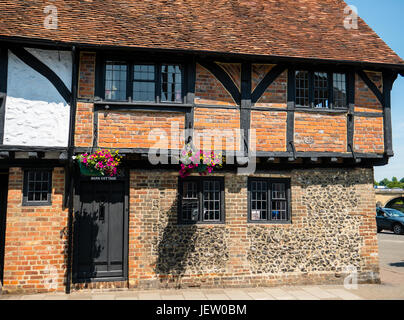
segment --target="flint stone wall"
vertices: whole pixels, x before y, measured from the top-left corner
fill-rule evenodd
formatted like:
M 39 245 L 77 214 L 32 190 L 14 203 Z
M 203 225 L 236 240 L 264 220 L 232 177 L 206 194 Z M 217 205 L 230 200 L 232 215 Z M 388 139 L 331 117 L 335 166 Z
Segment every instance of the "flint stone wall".
M 267 286 L 283 284 L 326 283 L 342 283 L 349 272 L 356 269 L 359 283 L 379 283 L 378 253 L 374 204 L 373 169 L 367 168 L 345 169 L 309 169 L 260 173 L 253 175 L 264 177 L 291 177 L 292 223 L 283 225 L 247 223 L 247 177 L 228 173 L 215 175 L 225 177 L 225 223 L 218 225 L 177 225 L 177 172 L 146 172 L 131 171 L 130 196 L 131 200 L 130 221 L 129 286 L 143 288 L 196 286 L 200 287 Z

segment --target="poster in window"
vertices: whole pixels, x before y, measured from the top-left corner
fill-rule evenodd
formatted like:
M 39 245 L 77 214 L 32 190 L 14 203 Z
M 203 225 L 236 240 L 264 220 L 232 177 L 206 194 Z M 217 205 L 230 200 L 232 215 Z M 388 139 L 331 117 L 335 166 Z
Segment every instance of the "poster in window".
M 261 214 L 260 210 L 252 210 L 251 215 L 251 220 L 260 220 L 261 218 Z

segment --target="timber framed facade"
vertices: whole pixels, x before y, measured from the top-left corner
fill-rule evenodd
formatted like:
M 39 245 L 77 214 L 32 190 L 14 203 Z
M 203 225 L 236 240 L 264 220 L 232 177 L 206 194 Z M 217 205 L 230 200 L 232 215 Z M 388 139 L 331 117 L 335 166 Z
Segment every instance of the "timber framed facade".
M 257 40 L 256 51 L 235 40 L 227 47 L 218 40 L 204 50 L 200 45 L 178 42 L 175 48 L 149 34 L 142 43 L 133 34 L 111 43 L 111 36 L 94 38 L 98 31 L 90 28 L 86 42 L 75 33 L 69 36 L 63 21 L 54 36 L 46 31 L 35 35 L 24 29 L 13 35 L 12 26 L 20 25 L 10 17 L 0 35 L 0 175 L 3 182 L 0 191 L 0 278 L 3 292 L 37 292 L 78 290 L 88 288 L 146 288 L 167 287 L 264 286 L 305 283 L 341 283 L 352 265 L 358 270 L 359 280 L 364 283 L 379 282 L 373 182 L 373 167 L 387 164 L 392 155 L 391 90 L 397 75 L 404 75 L 404 62 L 365 25 L 361 23 L 362 36 L 357 44 L 368 48 L 367 53 L 356 50 L 344 55 L 344 37 L 352 38 L 339 28 L 335 50 L 314 58 L 307 48 L 299 54 L 293 54 L 293 45 L 280 37 L 272 55 L 267 45 Z M 227 157 L 224 167 L 208 177 L 193 176 L 183 179 L 178 177 L 178 154 L 187 142 L 208 150 L 216 140 L 222 141 L 220 151 Z M 101 148 L 118 150 L 124 157 L 117 177 L 82 177 L 73 156 Z M 163 164 L 153 165 L 147 156 L 154 153 L 168 160 Z M 326 7 L 339 12 L 344 1 L 326 1 Z M 125 5 L 152 12 L 143 4 L 124 0 Z M 72 5 L 93 15 L 90 6 L 77 2 Z M 246 174 L 237 174 L 252 162 L 256 169 Z M 67 16 L 69 23 L 81 21 L 72 13 Z M 3 9 L 17 11 L 22 9 L 10 3 Z M 240 37 L 247 41 L 251 35 L 247 29 Z M 307 0 L 309 5 L 317 7 L 321 1 Z M 230 139 L 220 135 L 225 131 L 232 134 Z M 179 21 L 178 31 L 188 23 Z M 226 3 L 219 1 L 218 6 L 228 9 Z M 150 29 L 162 31 L 150 22 Z M 328 32 L 325 26 L 314 32 Z M 212 35 L 200 34 L 201 40 Z M 238 15 L 232 10 L 230 20 Z M 42 28 L 34 23 L 33 30 Z M 153 38 L 157 45 L 147 42 Z

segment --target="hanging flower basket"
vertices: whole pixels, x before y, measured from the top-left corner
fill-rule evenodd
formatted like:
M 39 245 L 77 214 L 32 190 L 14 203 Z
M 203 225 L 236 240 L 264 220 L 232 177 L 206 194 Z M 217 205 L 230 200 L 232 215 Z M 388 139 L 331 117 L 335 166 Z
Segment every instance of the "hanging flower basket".
M 112 177 L 117 175 L 117 168 L 119 165 L 122 157 L 118 154 L 118 150 L 113 153 L 109 150 L 101 149 L 91 154 L 87 153 L 81 154 L 75 157 L 78 162 L 81 174 L 85 176 L 108 176 Z
M 223 158 L 221 154 L 215 154 L 213 151 L 205 152 L 201 150 L 198 151 L 194 150 L 190 144 L 187 144 L 181 152 L 180 160 L 181 164 L 181 168 L 179 172 L 181 178 L 184 178 L 190 175 L 191 173 L 196 172 L 200 175 L 208 175 L 206 174 L 211 173 L 216 169 L 220 169 L 223 165 Z

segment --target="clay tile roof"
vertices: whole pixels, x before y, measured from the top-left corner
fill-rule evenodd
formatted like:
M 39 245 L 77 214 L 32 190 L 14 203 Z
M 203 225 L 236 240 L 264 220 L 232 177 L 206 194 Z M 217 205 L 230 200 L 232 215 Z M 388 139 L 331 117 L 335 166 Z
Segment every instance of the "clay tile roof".
M 345 2 L 341 0 L 146 0 L 54 0 L 50 1 L 38 0 L 0 0 L 0 38 L 13 37 L 22 37 L 70 43 L 79 43 L 83 44 L 201 51 L 303 58 L 404 65 L 404 61 L 378 37 L 376 33 L 360 18 L 358 30 L 347 30 L 343 26 Z M 45 29 L 43 24 L 45 17 L 44 6 L 54 4 L 58 10 L 58 26 L 57 30 Z

